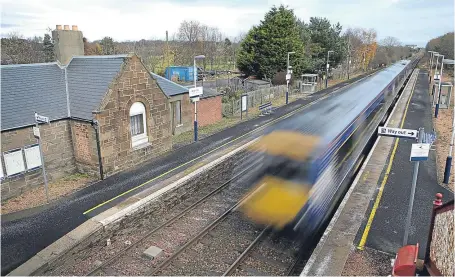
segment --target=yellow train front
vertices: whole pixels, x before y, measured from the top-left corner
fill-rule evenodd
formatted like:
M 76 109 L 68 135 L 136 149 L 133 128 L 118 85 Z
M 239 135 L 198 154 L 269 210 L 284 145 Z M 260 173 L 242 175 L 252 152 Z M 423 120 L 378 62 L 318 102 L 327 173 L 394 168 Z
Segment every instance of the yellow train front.
M 308 228 L 309 211 L 315 210 L 311 208 L 309 199 L 314 192 L 313 187 L 319 175 L 317 163 L 317 158 L 323 143 L 318 137 L 304 134 L 296 131 L 275 131 L 261 138 L 249 148 L 249 151 L 262 159 L 261 167 L 253 178 L 255 185 L 240 207 L 244 214 L 257 223 L 272 226 L 276 229 L 283 229 L 287 227 L 297 230 L 313 231 L 314 228 Z M 314 222 L 313 218 L 311 225 L 315 228 Z M 303 224 L 307 226 L 297 227 Z

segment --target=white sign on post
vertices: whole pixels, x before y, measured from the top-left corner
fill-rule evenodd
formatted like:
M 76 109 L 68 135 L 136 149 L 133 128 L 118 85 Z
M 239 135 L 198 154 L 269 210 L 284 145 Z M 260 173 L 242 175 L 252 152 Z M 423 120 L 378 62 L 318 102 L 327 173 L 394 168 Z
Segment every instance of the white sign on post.
M 286 74 L 286 79 L 288 82 L 291 78 L 291 74 L 287 73 L 289 74 Z
M 199 96 L 203 94 L 203 87 L 198 87 L 194 88 L 190 88 L 189 91 L 189 96 L 190 98 Z
M 50 121 L 49 122 L 49 117 L 41 116 L 42 115 L 35 114 L 35 118 L 36 122 L 43 123 L 49 123 Z
M 411 154 L 410 157 L 410 161 L 423 161 L 428 159 L 429 152 L 430 148 L 430 144 L 424 143 L 415 143 L 417 144 L 412 144 Z
M 417 130 L 405 129 L 395 128 L 383 127 L 379 127 L 378 130 L 378 135 L 385 136 L 397 137 L 406 138 L 417 138 L 418 134 L 418 132 Z
M 242 104 L 241 102 L 242 106 L 241 104 L 242 111 L 246 111 L 247 109 L 247 95 L 243 95 L 241 99 L 242 99 Z

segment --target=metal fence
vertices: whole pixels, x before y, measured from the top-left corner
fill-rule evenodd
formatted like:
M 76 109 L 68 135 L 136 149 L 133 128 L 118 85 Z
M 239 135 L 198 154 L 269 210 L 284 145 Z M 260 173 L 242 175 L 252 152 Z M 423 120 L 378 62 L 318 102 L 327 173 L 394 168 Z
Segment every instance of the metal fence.
M 264 103 L 270 102 L 277 99 L 281 97 L 285 98 L 286 88 L 286 84 L 278 86 L 251 91 L 247 93 L 248 97 L 247 105 L 248 109 L 260 106 Z M 241 100 L 237 99 L 231 101 L 227 103 L 222 103 L 223 116 L 229 116 L 236 115 L 240 114 L 241 106 Z M 295 90 L 291 90 L 290 95 L 294 96 L 299 93 Z

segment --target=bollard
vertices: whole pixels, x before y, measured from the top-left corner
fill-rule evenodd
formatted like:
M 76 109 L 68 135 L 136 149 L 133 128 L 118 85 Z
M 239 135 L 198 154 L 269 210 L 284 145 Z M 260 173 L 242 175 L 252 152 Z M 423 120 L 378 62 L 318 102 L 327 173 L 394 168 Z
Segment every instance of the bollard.
M 427 241 L 426 252 L 425 250 L 424 264 L 428 264 L 430 256 L 430 248 L 432 239 L 432 235 L 434 227 L 434 222 L 436 213 L 435 210 L 442 205 L 442 201 L 443 195 L 440 193 L 436 193 L 435 198 L 435 200 L 433 202 L 433 207 L 431 216 L 430 227 L 428 236 Z
M 448 156 L 446 160 L 446 162 L 444 174 L 444 178 L 443 183 L 448 184 L 449 182 L 451 169 L 452 161 L 452 156 Z
M 416 272 L 416 264 L 418 256 L 418 251 L 419 245 L 418 243 L 415 245 L 407 245 L 400 248 L 397 253 L 393 266 L 392 272 L 392 276 L 415 276 Z

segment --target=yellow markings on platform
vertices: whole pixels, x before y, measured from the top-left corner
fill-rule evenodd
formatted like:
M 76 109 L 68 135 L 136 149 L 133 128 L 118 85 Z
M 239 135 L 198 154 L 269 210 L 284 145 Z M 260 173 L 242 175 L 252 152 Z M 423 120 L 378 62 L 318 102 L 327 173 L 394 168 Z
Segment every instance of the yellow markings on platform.
M 366 171 L 363 175 L 362 181 L 365 182 L 367 179 L 370 173 L 370 171 Z
M 368 236 L 371 226 L 377 210 L 379 206 L 381 198 L 391 170 L 393 162 L 399 142 L 399 138 L 396 138 L 394 146 L 387 167 L 385 174 L 380 186 L 379 191 L 376 198 L 370 214 L 362 236 L 359 244 L 357 249 L 364 250 L 364 249 Z M 416 82 L 417 82 L 417 77 L 412 88 L 411 93 L 407 102 L 401 123 L 399 128 L 403 128 L 407 113 L 414 91 Z

